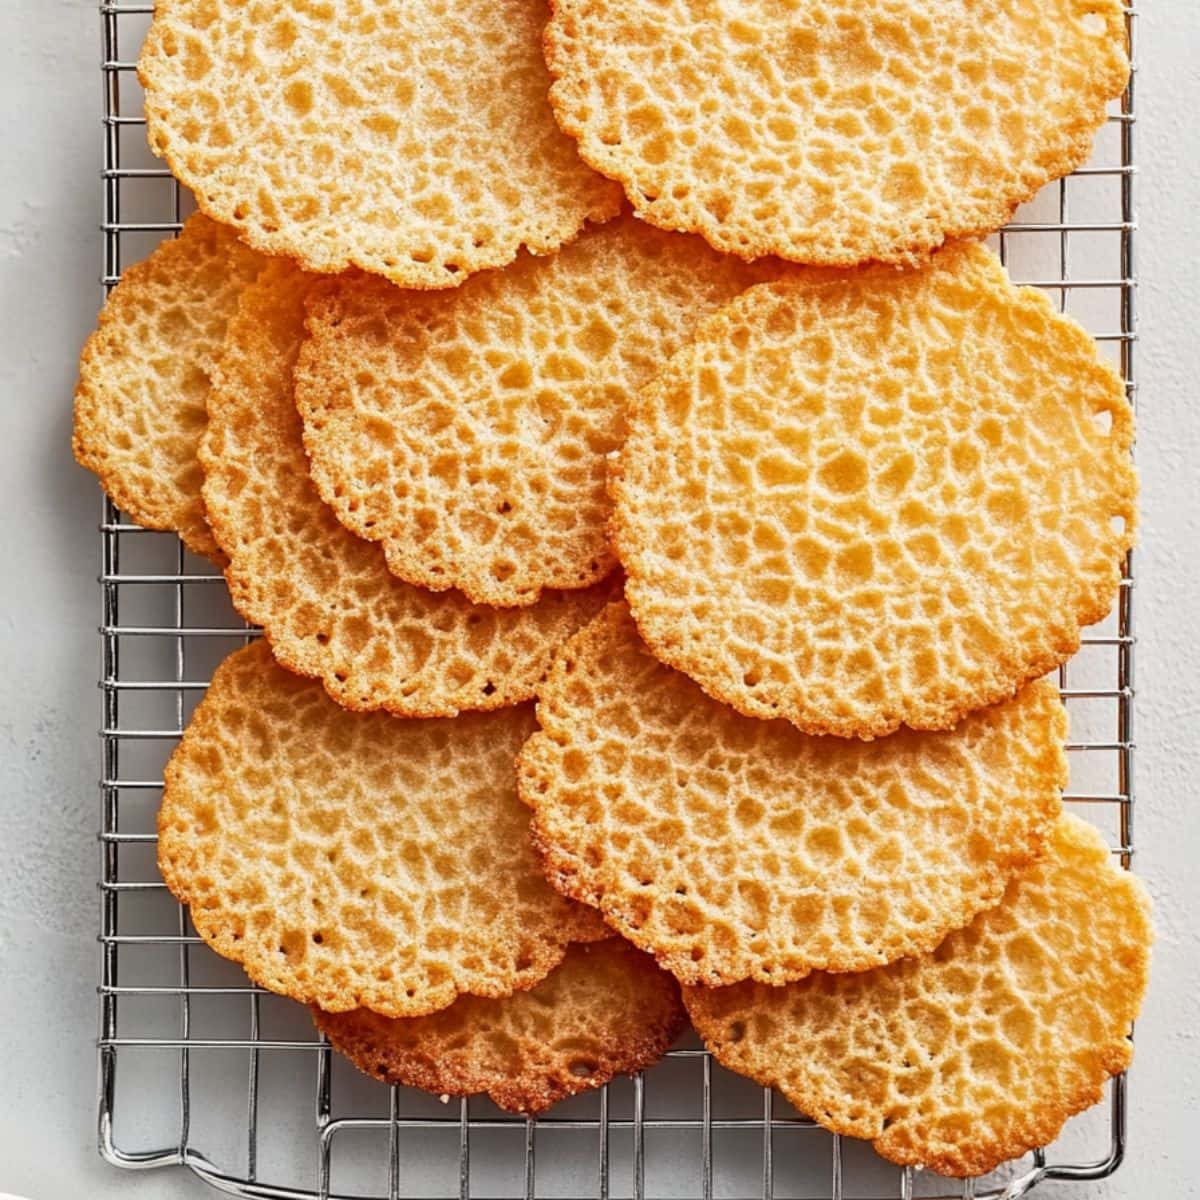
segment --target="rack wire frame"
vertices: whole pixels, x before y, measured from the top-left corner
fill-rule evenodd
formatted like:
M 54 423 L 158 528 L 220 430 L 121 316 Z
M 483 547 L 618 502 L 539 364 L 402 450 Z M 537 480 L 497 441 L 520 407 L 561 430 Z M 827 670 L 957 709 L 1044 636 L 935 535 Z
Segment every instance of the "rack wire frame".
M 823 1182 L 815 1196 L 849 1200 L 846 1147 L 764 1089 L 752 1115 L 720 1116 L 721 1071 L 703 1048 L 677 1048 L 667 1057 L 699 1074 L 698 1115 L 657 1117 L 647 1108 L 648 1076 L 635 1076 L 621 1116 L 609 1085 L 599 1091 L 588 1114 L 524 1121 L 464 1099 L 443 1113 L 408 1115 L 404 1088 L 386 1089 L 386 1113 L 377 1105 L 346 1109 L 335 1100 L 333 1056 L 319 1037 L 266 1037 L 263 1009 L 269 994 L 247 982 L 194 984 L 198 955 L 211 956 L 177 904 L 170 932 L 129 932 L 128 906 L 151 893 L 165 898 L 162 880 L 127 878 L 130 855 L 153 852 L 154 831 L 133 829 L 123 810 L 154 797 L 162 782 L 149 770 L 123 777 L 132 749 L 150 743 L 167 752 L 183 730 L 190 706 L 206 686 L 208 670 L 195 668 L 196 648 L 232 648 L 258 632 L 228 615 L 193 617 L 196 590 L 218 590 L 224 579 L 209 565 L 201 570 L 174 540 L 169 563 L 123 570 L 122 558 L 142 561 L 136 542 L 156 536 L 131 523 L 106 499 L 100 524 L 102 623 L 100 832 L 99 1151 L 113 1165 L 137 1170 L 183 1165 L 223 1193 L 276 1200 L 350 1200 L 332 1181 L 335 1143 L 366 1132 L 386 1171 L 386 1186 L 359 1195 L 391 1200 L 411 1193 L 405 1170 L 415 1140 L 447 1131 L 458 1145 L 455 1178 L 446 1195 L 480 1196 L 472 1164 L 473 1147 L 486 1132 L 501 1131 L 519 1142 L 521 1170 L 508 1195 L 539 1196 L 539 1131 L 566 1130 L 590 1134 L 595 1147 L 588 1194 L 606 1199 L 623 1193 L 614 1176 L 613 1138 L 624 1135 L 629 1145 L 626 1195 L 648 1200 L 647 1169 L 655 1154 L 648 1135 L 686 1136 L 700 1146 L 697 1192 L 706 1199 L 726 1193 L 715 1170 L 714 1139 L 729 1130 L 752 1135 L 760 1145 L 756 1187 L 737 1193 L 775 1198 L 783 1157 L 800 1155 Z M 1092 330 L 1100 343 L 1112 346 L 1132 402 L 1136 396 L 1134 89 L 1137 69 L 1110 120 L 1119 140 L 1118 162 L 1084 167 L 1070 178 L 1106 177 L 1116 182 L 1111 215 L 1072 220 L 1067 179 L 1057 183 L 1057 213 L 1012 223 L 997 238 L 1001 257 L 1011 266 L 1013 241 L 1024 234 L 1050 235 L 1059 241 L 1058 276 L 1022 280 L 1048 290 L 1064 308 L 1079 289 L 1103 289 L 1115 296 L 1115 326 Z M 154 4 L 100 0 L 103 96 L 103 286 L 110 290 L 120 279 L 128 235 L 169 236 L 179 229 L 186 200 L 165 167 L 132 164 L 123 131 L 145 126 L 133 84 L 132 19 L 150 17 Z M 1134 853 L 1133 726 L 1134 641 L 1133 555 L 1129 556 L 1113 620 L 1084 638 L 1084 646 L 1107 654 L 1111 679 L 1075 684 L 1072 663 L 1058 672 L 1063 701 L 1104 704 L 1107 731 L 1069 744 L 1073 784 L 1065 799 L 1082 810 L 1115 812 L 1114 852 L 1128 869 Z M 989 1181 L 951 1181 L 890 1167 L 887 1185 L 873 1184 L 872 1196 L 1020 1197 L 1047 1180 L 1096 1181 L 1117 1171 L 1126 1150 L 1127 1082 L 1123 1075 L 1111 1083 L 1105 1143 L 1093 1154 L 1062 1157 L 1041 1149 Z M 273 1120 L 259 1088 L 265 1055 L 293 1052 L 312 1056 L 311 1171 L 302 1185 L 260 1179 L 260 1134 Z M 146 1050 L 164 1052 L 178 1116 L 172 1141 L 131 1148 L 118 1136 L 118 1064 Z M 224 1105 L 224 1115 L 244 1128 L 244 1147 L 236 1162 L 211 1154 L 193 1135 L 193 1072 L 199 1057 L 215 1051 L 244 1055 L 244 1100 Z M 1118 242 L 1116 273 L 1100 278 L 1078 278 L 1071 269 L 1070 238 L 1106 234 Z M 209 1037 L 194 1032 L 197 1005 L 213 1001 L 240 1007 L 246 1035 Z M 175 1008 L 174 1031 L 128 1029 L 123 1008 L 146 998 L 168 1002 Z M 150 983 L 122 983 L 126 955 L 146 947 L 169 951 L 174 965 Z M 160 181 L 168 196 L 158 213 L 131 216 L 122 190 L 152 179 Z M 1108 784 L 1075 789 L 1076 760 L 1093 753 L 1109 756 Z M 156 595 L 159 620 L 127 619 L 130 597 Z M 148 724 L 134 711 L 146 697 L 159 703 L 159 718 Z M 157 648 L 151 668 L 129 648 L 150 642 Z M 1126 19 L 1131 58 L 1135 49 L 1136 9 L 1129 7 Z

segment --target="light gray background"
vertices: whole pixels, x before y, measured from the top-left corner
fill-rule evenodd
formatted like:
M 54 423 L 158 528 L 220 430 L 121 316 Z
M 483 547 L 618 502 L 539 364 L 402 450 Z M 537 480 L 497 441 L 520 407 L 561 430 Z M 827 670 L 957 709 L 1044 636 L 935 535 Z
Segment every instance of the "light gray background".
M 76 355 L 99 303 L 98 19 L 94 0 L 1 0 L 0 35 L 7 56 L 0 82 L 4 135 L 0 140 L 0 415 L 0 765 L 0 1189 L 43 1200 L 203 1196 L 206 1189 L 182 1172 L 128 1175 L 103 1166 L 93 1150 L 97 847 L 98 597 L 95 481 L 72 464 L 69 448 L 70 402 Z M 1138 562 L 1137 867 L 1155 893 L 1158 935 L 1152 991 L 1138 1034 L 1129 1161 L 1114 1180 L 1089 1187 L 1045 1187 L 1038 1195 L 1173 1198 L 1200 1195 L 1200 862 L 1200 799 L 1192 790 L 1200 780 L 1200 330 L 1200 271 L 1200 5 L 1190 0 L 1139 0 L 1140 422 L 1138 458 L 1144 481 L 1144 534 Z

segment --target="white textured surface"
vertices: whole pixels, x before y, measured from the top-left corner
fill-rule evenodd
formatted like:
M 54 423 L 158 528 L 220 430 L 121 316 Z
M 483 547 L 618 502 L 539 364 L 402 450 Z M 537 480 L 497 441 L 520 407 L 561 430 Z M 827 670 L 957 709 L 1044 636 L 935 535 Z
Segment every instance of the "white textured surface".
M 98 306 L 98 21 L 93 0 L 8 0 L 0 5 L 0 35 L 8 51 L 0 91 L 7 132 L 0 142 L 1 339 L 0 540 L 6 559 L 0 578 L 0 871 L 0 1188 L 40 1200 L 201 1197 L 206 1189 L 180 1172 L 128 1175 L 102 1165 L 93 1148 L 97 877 L 96 821 L 98 609 L 94 481 L 72 465 L 69 449 L 69 403 L 76 353 Z M 1200 776 L 1200 641 L 1195 640 L 1200 592 L 1200 279 L 1196 266 L 1200 229 L 1200 5 L 1191 0 L 1141 0 L 1139 105 L 1141 330 L 1139 459 L 1144 481 L 1144 534 L 1138 562 L 1137 865 L 1155 893 L 1159 936 L 1151 995 L 1138 1035 L 1128 1162 L 1113 1180 L 1097 1185 L 1044 1187 L 1037 1195 L 1149 1198 L 1200 1195 L 1200 869 L 1200 802 L 1192 790 Z

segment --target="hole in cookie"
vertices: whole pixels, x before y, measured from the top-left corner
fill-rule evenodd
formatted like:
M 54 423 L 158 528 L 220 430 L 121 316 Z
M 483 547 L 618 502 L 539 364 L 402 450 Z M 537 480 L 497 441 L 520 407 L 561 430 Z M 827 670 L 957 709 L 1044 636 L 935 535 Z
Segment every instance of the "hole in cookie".
M 725 197 L 714 197 L 704 203 L 704 207 L 717 223 L 724 223 L 728 218 L 731 207 L 731 201 Z
M 1123 534 L 1126 530 L 1126 518 L 1120 514 L 1113 514 L 1110 518 L 1111 529 L 1118 534 Z
M 740 1042 L 744 1039 L 746 1031 L 745 1023 L 741 1021 L 735 1021 L 729 1026 L 727 1038 L 729 1042 L 735 1044 Z
M 305 80 L 296 80 L 286 86 L 283 93 L 285 103 L 294 115 L 298 117 L 306 116 L 312 109 L 314 105 L 314 93 L 312 84 Z
M 743 677 L 743 681 L 744 685 L 750 688 L 754 688 L 758 686 L 761 680 L 757 673 L 753 672 L 746 672 Z
M 312 933 L 312 940 L 314 944 L 319 945 L 323 944 L 323 936 L 320 932 Z
M 496 690 L 496 685 L 489 680 L 482 689 L 482 694 L 489 697 L 495 694 Z
M 513 506 L 510 501 L 504 500 L 497 508 L 497 512 L 503 515 L 510 514 L 513 510 Z
M 594 1061 L 583 1059 L 577 1059 L 570 1064 L 569 1070 L 572 1075 L 578 1078 L 587 1078 L 595 1074 L 598 1069 L 598 1065 Z
M 330 638 L 328 634 L 323 632 L 316 634 L 316 640 L 318 644 L 324 646 L 329 644 Z
M 1081 24 L 1085 32 L 1094 36 L 1103 33 L 1105 26 L 1104 18 L 1097 12 L 1092 11 L 1084 14 L 1081 18 Z
M 1096 411 L 1092 414 L 1094 422 L 1099 430 L 1104 433 L 1109 433 L 1112 429 L 1113 419 L 1112 412 L 1106 409 Z

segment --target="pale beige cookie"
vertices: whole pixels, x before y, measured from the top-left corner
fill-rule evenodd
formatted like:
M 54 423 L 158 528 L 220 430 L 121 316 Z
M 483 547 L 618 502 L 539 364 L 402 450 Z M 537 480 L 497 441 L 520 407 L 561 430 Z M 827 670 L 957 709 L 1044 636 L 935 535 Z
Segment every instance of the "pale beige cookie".
M 437 1095 L 467 1096 L 485 1093 L 503 1110 L 535 1116 L 564 1098 L 602 1086 L 618 1074 L 632 1074 L 658 1061 L 687 1025 L 676 981 L 621 938 L 609 938 L 591 945 L 571 945 L 560 965 L 533 988 L 500 1000 L 463 996 L 448 1007 L 426 1017 L 395 1020 L 363 1008 L 333 1015 L 314 1007 L 315 1026 L 361 1070 L 389 1084 L 412 1085 Z
M 263 642 L 231 654 L 217 671 L 167 767 L 158 827 L 158 864 L 169 889 L 190 908 L 192 923 L 214 950 L 242 964 L 259 985 L 333 1012 L 366 1007 L 396 1018 L 418 1016 L 446 1007 L 462 994 L 499 997 L 534 985 L 560 962 L 569 943 L 599 936 L 599 924 L 588 910 L 561 898 L 545 882 L 529 839 L 528 812 L 516 795 L 513 757 L 535 723 L 530 706 L 431 722 L 349 712 L 336 705 L 318 685 L 278 667 Z
M 625 604 L 614 603 L 563 647 L 539 693 L 539 731 L 518 757 L 519 794 L 535 810 L 534 837 L 552 884 L 566 895 L 598 907 L 607 922 L 687 983 L 720 984 L 751 978 L 778 984 L 819 970 L 858 971 L 929 949 L 1000 899 L 1012 878 L 1041 854 L 1044 840 L 1060 811 L 1060 790 L 1066 779 L 1065 710 L 1049 681 L 1033 682 L 1014 699 L 975 714 L 949 732 L 903 732 L 872 742 L 810 737 L 782 721 L 754 721 L 709 698 L 690 679 L 656 661 L 640 640 Z
M 814 5 L 773 0 L 554 0 L 544 48 L 553 78 L 550 100 L 561 127 L 578 140 L 583 159 L 621 184 L 640 215 L 663 228 L 700 233 L 716 248 L 750 258 L 771 253 L 804 263 L 843 266 L 874 260 L 911 262 L 950 238 L 987 233 L 1005 224 L 1018 204 L 1086 161 L 1110 100 L 1120 95 L 1130 73 L 1121 0 L 862 0 L 828 0 Z
M 616 577 L 585 591 L 547 593 L 536 607 L 509 612 L 472 604 L 458 593 L 435 594 L 399 581 L 388 571 L 381 549 L 348 532 L 319 497 L 308 474 L 300 420 L 293 401 L 292 372 L 303 334 L 305 292 L 313 279 L 285 260 L 274 260 L 245 292 L 232 322 L 209 402 L 209 427 L 200 452 L 205 472 L 204 494 L 214 535 L 230 559 L 226 574 L 235 607 L 247 620 L 261 624 L 278 660 L 291 669 L 320 679 L 337 702 L 353 709 L 383 709 L 409 716 L 448 716 L 460 711 L 498 708 L 530 699 L 558 644 L 596 613 L 620 587 Z
M 1062 816 L 1053 831 L 1047 857 L 1011 885 L 1003 901 L 929 954 L 856 975 L 816 975 L 781 988 L 746 982 L 726 988 L 684 988 L 685 1002 L 697 1030 L 722 1065 L 779 1090 L 802 1111 L 836 1133 L 873 1140 L 875 1151 L 898 1164 L 919 1165 L 955 1177 L 979 1175 L 1054 1139 L 1068 1117 L 1100 1101 L 1105 1080 L 1127 1068 L 1132 1058 L 1131 1028 L 1147 986 L 1151 932 L 1149 899 L 1139 880 L 1118 868 L 1098 831 L 1073 816 Z
M 626 593 L 642 634 L 657 655 L 748 716 L 785 717 L 807 732 L 872 738 L 905 726 L 947 729 L 973 709 L 1010 697 L 1023 682 L 1047 673 L 1080 646 L 1081 628 L 1106 616 L 1117 594 L 1124 556 L 1134 541 L 1137 483 L 1130 457 L 1134 419 L 1120 379 L 1084 330 L 1033 289 L 1014 287 L 995 255 L 977 243 L 960 243 L 942 250 L 920 270 L 813 271 L 752 288 L 710 320 L 630 407 L 630 434 L 612 472 L 615 548 L 629 575 Z
M 242 287 L 256 277 L 265 260 L 240 242 L 231 231 L 198 214 L 186 221 L 178 239 L 163 241 L 145 261 L 127 269 L 101 311 L 97 326 L 82 350 L 75 396 L 73 450 L 79 463 L 96 474 L 115 504 L 132 520 L 150 529 L 176 531 L 189 550 L 220 562 L 221 556 L 206 521 L 200 493 L 202 474 L 195 454 L 206 423 L 205 408 L 212 366 Z
M 331 4 L 213 5 L 210 0 L 159 0 L 139 61 L 150 144 L 210 216 L 235 227 L 248 243 L 269 254 L 292 256 L 312 271 L 338 272 L 355 265 L 416 289 L 454 287 L 474 271 L 509 264 L 523 245 L 535 253 L 551 253 L 578 234 L 586 220 L 607 220 L 619 209 L 620 189 L 587 166 L 555 123 L 546 96 L 550 82 L 539 46 L 546 12 L 541 0 L 343 0 Z
M 606 455 L 623 441 L 626 398 L 651 379 L 663 362 L 687 341 L 700 320 L 753 283 L 781 274 L 778 261 L 752 266 L 716 253 L 697 239 L 664 233 L 629 216 L 587 234 L 552 258 L 521 257 L 508 270 L 477 276 L 455 292 L 414 296 L 370 275 L 347 275 L 317 288 L 308 305 L 308 336 L 297 368 L 296 393 L 317 488 L 348 529 L 383 544 L 393 573 L 434 590 L 456 586 L 477 602 L 509 606 L 535 603 L 545 588 L 585 588 L 611 571 L 615 562 L 607 538 Z

